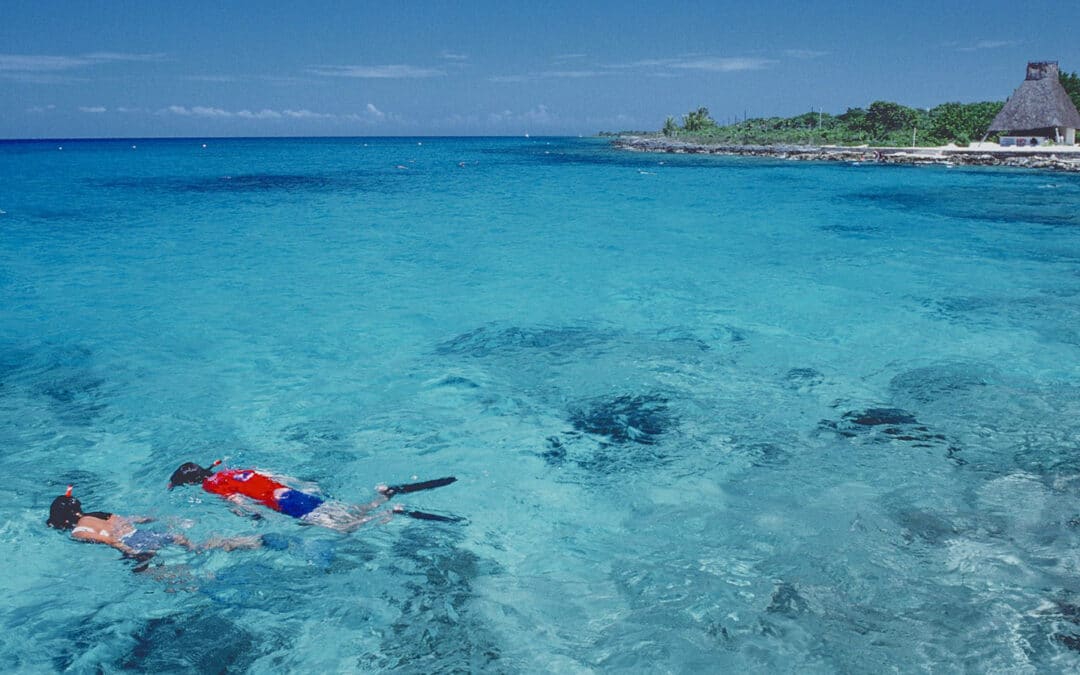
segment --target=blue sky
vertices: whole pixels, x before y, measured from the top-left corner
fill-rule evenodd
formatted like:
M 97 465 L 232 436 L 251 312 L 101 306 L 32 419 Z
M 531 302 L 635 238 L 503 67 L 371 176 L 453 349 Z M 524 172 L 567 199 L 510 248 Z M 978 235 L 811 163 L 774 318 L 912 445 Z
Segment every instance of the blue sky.
M 857 2 L 851 1 L 655 2 L 438 2 L 248 1 L 4 0 L 0 4 L 0 138 L 193 136 L 593 134 L 601 130 L 658 129 L 667 115 L 677 116 L 704 104 L 719 122 L 742 116 L 792 115 L 819 108 L 836 113 L 882 98 L 924 108 L 948 101 L 1003 100 L 1022 81 L 1027 60 L 1058 60 L 1066 71 L 1080 71 L 1080 41 L 1076 40 L 1076 12 L 1062 2 Z

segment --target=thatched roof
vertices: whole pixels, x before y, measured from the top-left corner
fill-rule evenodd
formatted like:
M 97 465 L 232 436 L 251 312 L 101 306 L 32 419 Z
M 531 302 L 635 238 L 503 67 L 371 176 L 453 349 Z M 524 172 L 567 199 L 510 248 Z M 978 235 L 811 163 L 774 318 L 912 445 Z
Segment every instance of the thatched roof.
M 990 125 L 989 131 L 1024 131 L 1056 127 L 1080 128 L 1080 114 L 1059 81 L 1058 63 L 1054 62 L 1034 62 L 1028 64 L 1026 80 L 1017 88 Z

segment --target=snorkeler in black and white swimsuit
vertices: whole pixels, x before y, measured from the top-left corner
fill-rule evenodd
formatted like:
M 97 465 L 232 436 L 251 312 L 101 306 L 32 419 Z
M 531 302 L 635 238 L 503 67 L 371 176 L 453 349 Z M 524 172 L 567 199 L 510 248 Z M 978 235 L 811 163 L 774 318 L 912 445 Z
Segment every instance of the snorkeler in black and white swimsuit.
M 144 563 L 159 550 L 173 543 L 192 551 L 219 548 L 226 550 L 241 548 L 257 548 L 262 544 L 258 537 L 243 537 L 228 539 L 212 539 L 198 547 L 181 534 L 138 528 L 134 525 L 151 522 L 150 518 L 121 516 L 107 512 L 83 512 L 81 502 L 72 496 L 73 487 L 69 485 L 65 494 L 55 498 L 50 507 L 50 514 L 46 524 L 50 527 L 61 530 L 70 530 L 72 537 L 78 540 L 106 544 L 123 552 L 126 556 Z

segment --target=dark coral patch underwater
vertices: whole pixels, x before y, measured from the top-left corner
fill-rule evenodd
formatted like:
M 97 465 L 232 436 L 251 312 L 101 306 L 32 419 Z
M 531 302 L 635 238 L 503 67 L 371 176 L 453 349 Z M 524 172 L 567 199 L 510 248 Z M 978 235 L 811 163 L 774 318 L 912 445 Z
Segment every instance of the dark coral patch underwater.
M 496 355 L 510 354 L 527 350 L 558 354 L 567 353 L 594 346 L 608 339 L 608 335 L 585 328 L 569 326 L 570 327 L 532 327 L 528 328 L 514 327 L 499 329 L 481 327 L 457 336 L 438 345 L 435 351 L 441 355 L 453 355 L 479 358 Z
M 648 393 L 647 395 L 625 395 L 610 399 L 595 400 L 583 407 L 571 411 L 570 420 L 575 428 L 579 431 L 603 437 L 608 443 L 622 444 L 631 442 L 649 445 L 657 443 L 662 435 L 674 427 L 677 421 L 669 409 L 667 397 Z
M 266 192 L 273 191 L 314 191 L 335 189 L 341 187 L 340 181 L 324 175 L 284 174 L 243 174 L 232 176 L 190 177 L 180 178 L 162 177 L 117 179 L 104 183 L 107 188 L 136 189 L 167 192 L 190 193 Z
M 948 364 L 937 366 L 923 367 L 910 370 L 893 377 L 888 386 L 895 396 L 922 404 L 930 403 L 941 399 L 971 391 L 988 385 L 991 375 L 987 369 L 964 364 Z
M 658 394 L 643 394 L 594 399 L 568 411 L 573 429 L 547 438 L 544 449 L 537 454 L 550 466 L 561 467 L 569 464 L 594 474 L 611 475 L 635 471 L 662 463 L 670 457 L 662 439 L 679 426 L 679 419 L 670 409 L 668 398 Z
M 245 672 L 258 655 L 257 641 L 254 635 L 235 624 L 209 611 L 188 615 L 176 615 L 150 619 L 135 636 L 135 644 L 121 664 L 121 669 L 145 672 L 165 672 L 190 669 L 195 672 Z
M 907 443 L 914 448 L 930 448 L 943 447 L 947 457 L 958 464 L 967 463 L 959 456 L 960 448 L 949 440 L 944 434 L 936 433 L 917 419 L 914 414 L 899 408 L 881 407 L 850 411 L 843 414 L 839 420 L 822 420 L 818 425 L 821 430 L 833 432 L 844 438 L 869 444 L 884 445 L 899 442 Z

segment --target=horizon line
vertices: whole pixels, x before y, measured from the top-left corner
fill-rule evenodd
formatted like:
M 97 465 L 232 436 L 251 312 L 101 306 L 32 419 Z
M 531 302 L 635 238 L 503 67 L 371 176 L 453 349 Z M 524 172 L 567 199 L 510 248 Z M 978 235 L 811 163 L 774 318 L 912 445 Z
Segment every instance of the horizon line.
M 548 135 L 526 134 L 488 134 L 466 135 L 459 134 L 449 135 L 378 135 L 374 136 L 352 135 L 298 135 L 266 136 L 214 136 L 210 135 L 192 136 L 117 136 L 95 137 L 91 136 L 0 138 L 0 143 L 107 141 L 151 141 L 174 140 L 263 140 L 280 139 L 284 140 L 313 139 L 450 139 L 473 138 L 520 138 L 524 139 L 543 138 L 587 138 L 602 137 L 606 132 L 595 132 L 591 134 L 552 134 Z

